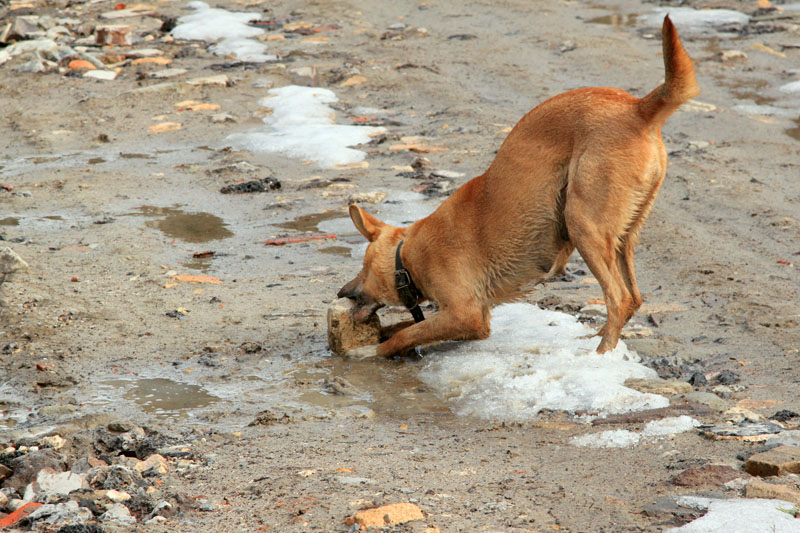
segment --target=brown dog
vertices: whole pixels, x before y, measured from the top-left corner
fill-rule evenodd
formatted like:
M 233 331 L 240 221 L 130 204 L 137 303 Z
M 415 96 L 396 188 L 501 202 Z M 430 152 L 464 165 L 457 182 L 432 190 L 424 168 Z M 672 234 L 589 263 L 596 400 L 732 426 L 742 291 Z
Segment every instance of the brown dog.
M 381 344 L 357 348 L 347 354 L 356 357 L 387 356 L 437 341 L 463 339 L 483 339 L 489 336 L 490 307 L 520 297 L 526 286 L 536 285 L 563 271 L 568 258 L 576 247 L 603 289 L 609 319 L 597 334 L 603 336 L 596 352 L 601 353 L 616 347 L 621 329 L 642 304 L 634 269 L 634 247 L 664 178 L 667 160 L 660 129 L 668 117 L 683 103 L 699 93 L 692 63 L 667 15 L 662 30 L 666 82 L 641 99 L 615 88 L 584 88 L 560 94 L 532 109 L 511 131 L 488 170 L 460 187 L 434 213 L 406 228 L 389 226 L 352 204 L 349 212 L 355 226 L 369 241 L 361 273 L 339 291 L 339 296 L 355 299 L 353 318 L 361 322 L 382 306 L 404 303 L 395 283 L 396 262 L 406 268 L 416 287 L 413 300 L 432 300 L 439 304 L 438 314 L 403 329 Z

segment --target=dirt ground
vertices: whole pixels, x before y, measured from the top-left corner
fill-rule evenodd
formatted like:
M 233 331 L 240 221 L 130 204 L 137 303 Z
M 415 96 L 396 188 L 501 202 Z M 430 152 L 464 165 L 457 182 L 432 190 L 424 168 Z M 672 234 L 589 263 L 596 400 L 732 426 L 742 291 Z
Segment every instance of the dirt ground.
M 10 63 L 0 67 L 0 184 L 14 187 L 0 192 L 0 235 L 31 267 L 2 286 L 8 305 L 0 310 L 0 441 L 58 432 L 64 437 L 122 419 L 188 443 L 197 459 L 196 468 L 173 471 L 164 478 L 164 498 L 181 493 L 214 501 L 214 511 L 186 510 L 147 531 L 345 531 L 344 518 L 373 503 L 415 502 L 427 519 L 388 529 L 395 531 L 600 531 L 658 531 L 691 518 L 671 512 L 665 501 L 679 494 L 738 495 L 722 487 L 680 487 L 669 480 L 683 469 L 715 463 L 739 469 L 758 444 L 706 439 L 694 431 L 620 450 L 571 447 L 569 438 L 596 430 L 564 413 L 547 413 L 519 425 L 458 417 L 415 377 L 424 360 L 348 361 L 327 353 L 325 311 L 335 292 L 360 269 L 354 229 L 331 240 L 265 247 L 265 239 L 326 233 L 319 222 L 344 217 L 350 194 L 380 191 L 393 195 L 419 185 L 394 168 L 410 164 L 419 154 L 389 148 L 405 136 L 444 150 L 425 154 L 436 168 L 465 173 L 457 185 L 485 170 L 509 128 L 536 103 L 563 91 L 584 86 L 616 86 L 642 97 L 664 78 L 657 30 L 628 15 L 649 13 L 657 4 L 634 1 L 366 2 L 271 1 L 253 3 L 222 1 L 219 8 L 262 12 L 286 38 L 267 42 L 280 61 L 247 66 L 207 53 L 205 43 L 169 42 L 151 16 L 125 20 L 146 40 L 135 47 L 157 48 L 187 73 L 166 80 L 149 77 L 163 66 L 125 63 L 113 82 L 59 73 L 18 73 Z M 668 120 L 663 132 L 671 166 L 637 251 L 638 276 L 646 304 L 635 320 L 652 333 L 628 344 L 664 376 L 687 380 L 697 371 L 710 379 L 696 388 L 767 417 L 782 409 L 800 412 L 800 158 L 797 116 L 749 115 L 733 108 L 746 103 L 797 109 L 798 98 L 777 88 L 798 78 L 800 10 L 726 31 L 680 32 L 696 67 L 702 95 Z M 225 137 L 260 125 L 267 88 L 298 82 L 292 68 L 315 68 L 315 83 L 336 91 L 337 122 L 365 121 L 386 127 L 385 142 L 366 145 L 368 168 L 325 169 L 279 154 L 258 154 L 226 148 Z M 577 254 L 567 267 L 573 275 L 535 289 L 528 301 L 572 313 L 602 295 L 597 285 L 578 283 L 583 265 Z M 95 22 L 114 2 L 34 4 L 26 12 Z M 220 187 L 269 175 L 281 181 L 279 191 L 221 195 Z M 758 8 L 752 1 L 688 2 L 681 5 L 724 7 L 751 14 Z M 161 20 L 189 13 L 184 2 L 157 2 L 154 8 Z M 307 36 L 280 31 L 287 21 L 307 21 L 324 31 Z M 217 111 L 185 110 L 174 104 L 188 100 L 219 104 Z M 229 85 L 190 85 L 188 79 L 227 74 Z M 724 370 L 736 373 L 739 383 L 715 388 L 713 377 Z M 706 424 L 723 420 L 721 413 L 694 407 L 693 415 Z M 222 283 L 193 283 L 172 278 L 180 274 L 211 275 Z M 182 129 L 154 134 L 149 126 L 176 121 Z M 723 62 L 720 53 L 741 50 L 747 58 Z M 607 427 L 637 429 L 642 422 L 630 419 Z M 11 21 L 14 5 L 0 3 L 0 16 Z M 211 115 L 224 112 L 234 121 L 212 122 Z M 340 86 L 355 75 L 363 82 Z

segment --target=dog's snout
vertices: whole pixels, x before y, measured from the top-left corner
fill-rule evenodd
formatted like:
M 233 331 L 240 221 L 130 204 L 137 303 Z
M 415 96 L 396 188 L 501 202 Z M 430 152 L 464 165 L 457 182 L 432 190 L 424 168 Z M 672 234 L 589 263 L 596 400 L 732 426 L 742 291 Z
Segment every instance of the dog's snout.
M 339 298 L 347 298 L 356 299 L 359 293 L 359 284 L 356 278 L 345 285 L 338 291 L 337 296 Z

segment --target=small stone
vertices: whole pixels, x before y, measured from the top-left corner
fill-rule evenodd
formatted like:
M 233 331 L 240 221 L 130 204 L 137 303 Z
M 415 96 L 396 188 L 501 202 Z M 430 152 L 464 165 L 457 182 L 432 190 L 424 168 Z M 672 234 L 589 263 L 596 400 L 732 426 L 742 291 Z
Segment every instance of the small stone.
M 172 122 L 162 122 L 164 123 L 155 124 L 150 126 L 149 129 L 152 133 L 160 133 L 176 131 L 182 129 L 182 125 L 180 123 Z
M 748 57 L 744 52 L 737 50 L 726 50 L 719 53 L 720 59 L 723 63 L 727 63 L 742 62 L 746 61 Z
M 13 470 L 2 464 L 0 464 L 0 481 L 1 481 L 9 477 L 13 474 Z
M 714 381 L 722 385 L 731 385 L 736 383 L 740 380 L 739 376 L 735 372 L 728 370 L 724 370 L 714 377 Z
M 89 487 L 83 475 L 72 472 L 58 472 L 48 467 L 46 467 L 39 471 L 34 482 L 28 485 L 25 490 L 23 498 L 26 501 L 31 501 L 43 495 L 66 495 L 74 491 Z
M 422 170 L 430 167 L 432 164 L 431 160 L 425 157 L 416 157 L 412 162 L 410 166 L 415 170 Z
M 438 169 L 440 170 L 434 170 L 430 172 L 430 175 L 434 177 L 449 179 L 456 179 L 464 177 L 464 173 L 454 171 L 444 170 Z
M 163 55 L 164 51 L 157 49 L 137 49 L 133 50 L 129 50 L 124 52 L 124 56 L 131 58 L 142 58 L 159 56 Z
M 93 70 L 97 68 L 94 64 L 89 61 L 82 59 L 76 59 L 70 61 L 67 66 L 68 69 L 73 70 Z
M 167 460 L 162 456 L 158 454 L 152 454 L 144 460 L 135 465 L 135 469 L 142 473 L 146 472 L 151 473 L 164 474 L 170 471 Z
M 50 447 L 56 450 L 60 449 L 66 444 L 66 440 L 59 435 L 54 435 L 52 436 L 44 437 L 39 441 L 42 446 L 46 447 Z
M 43 505 L 28 516 L 29 520 L 38 524 L 56 525 L 71 524 L 84 524 L 93 518 L 92 512 L 88 509 L 80 506 L 77 501 L 69 501 L 64 503 Z M 41 531 L 45 530 L 40 525 L 37 529 Z
M 227 75 L 222 74 L 213 76 L 195 78 L 187 81 L 188 85 L 207 86 L 221 86 L 226 87 L 232 85 L 230 80 Z
M 184 74 L 189 71 L 183 68 L 167 68 L 149 73 L 148 77 L 159 79 L 164 79 L 172 77 L 179 76 Z
M 752 475 L 763 477 L 772 476 L 779 476 L 787 474 L 800 474 L 800 448 L 791 446 L 779 446 L 768 451 L 755 454 L 748 459 L 745 465 L 745 470 Z
M 688 381 L 689 384 L 694 387 L 700 387 L 707 386 L 708 382 L 704 374 L 698 372 L 694 372 Z
M 211 122 L 216 123 L 236 122 L 236 118 L 232 115 L 228 113 L 219 113 L 213 114 L 210 118 Z
M 100 516 L 100 520 L 103 522 L 114 522 L 122 524 L 131 524 L 136 523 L 136 519 L 131 514 L 129 509 L 124 505 L 120 503 L 115 503 L 107 509 L 105 513 Z
M 300 67 L 294 67 L 287 69 L 287 73 L 290 77 L 293 84 L 301 86 L 315 87 L 319 85 L 319 79 L 316 67 L 310 66 L 304 66 Z
M 748 420 L 744 420 L 735 424 L 720 424 L 705 426 L 701 426 L 701 430 L 706 437 L 716 440 L 736 440 L 752 442 L 766 441 L 770 436 L 780 432 L 784 429 L 776 424 L 769 422 L 756 422 Z
M 125 25 L 106 25 L 96 27 L 95 32 L 96 44 L 101 45 L 128 46 L 132 45 L 132 30 L 131 26 Z
M 117 73 L 114 71 L 98 69 L 94 69 L 96 70 L 91 70 L 84 73 L 83 77 L 87 78 L 91 78 L 98 79 L 106 81 L 112 81 L 116 79 Z
M 365 323 L 356 323 L 353 319 L 350 312 L 354 304 L 348 298 L 341 298 L 332 302 L 327 312 L 328 338 L 330 350 L 339 355 L 343 355 L 349 350 L 363 346 L 378 344 L 380 339 L 380 320 L 375 313 Z
M 800 490 L 787 486 L 768 483 L 758 479 L 754 479 L 748 483 L 745 489 L 745 497 L 750 498 L 778 499 L 798 504 L 800 504 Z
M 77 461 L 73 463 L 70 470 L 75 473 L 85 473 L 89 471 L 94 468 L 98 467 L 107 466 L 106 462 L 102 460 L 91 457 L 82 458 Z
M 359 85 L 364 83 L 368 80 L 363 76 L 356 75 L 349 78 L 345 80 L 338 85 L 341 87 L 347 87 Z
M 211 512 L 217 510 L 217 506 L 213 504 L 210 500 L 204 498 L 200 498 L 195 501 L 194 507 L 198 510 L 205 512 Z
M 120 503 L 131 499 L 131 495 L 124 491 L 120 491 L 112 489 L 106 491 L 105 496 L 107 498 L 111 501 L 115 503 Z
M 152 519 L 159 517 L 163 518 L 172 515 L 174 511 L 173 505 L 166 501 L 160 501 L 153 509 L 148 518 Z
M 345 520 L 345 525 L 350 526 L 357 524 L 363 529 L 374 527 L 381 528 L 416 520 L 424 520 L 424 516 L 418 505 L 411 503 L 397 503 L 369 509 L 359 512 Z
M 378 191 L 370 192 L 355 193 L 351 194 L 348 198 L 348 203 L 367 203 L 376 204 L 382 202 L 387 197 L 386 193 Z
M 696 468 L 690 468 L 674 476 L 670 481 L 673 485 L 684 487 L 720 487 L 735 479 L 741 478 L 743 474 L 739 471 L 727 465 L 716 465 L 712 464 Z
M 692 385 L 675 379 L 670 380 L 658 379 L 640 379 L 632 378 L 625 381 L 624 385 L 629 388 L 645 393 L 649 393 L 663 395 L 674 395 L 692 392 Z

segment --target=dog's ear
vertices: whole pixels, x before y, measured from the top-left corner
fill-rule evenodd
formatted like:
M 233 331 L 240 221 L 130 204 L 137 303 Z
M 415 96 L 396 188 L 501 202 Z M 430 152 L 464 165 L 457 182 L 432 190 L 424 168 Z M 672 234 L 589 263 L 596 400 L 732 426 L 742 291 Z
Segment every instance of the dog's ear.
M 372 242 L 377 238 L 385 224 L 356 205 L 349 205 L 349 214 L 356 228 L 368 241 Z

